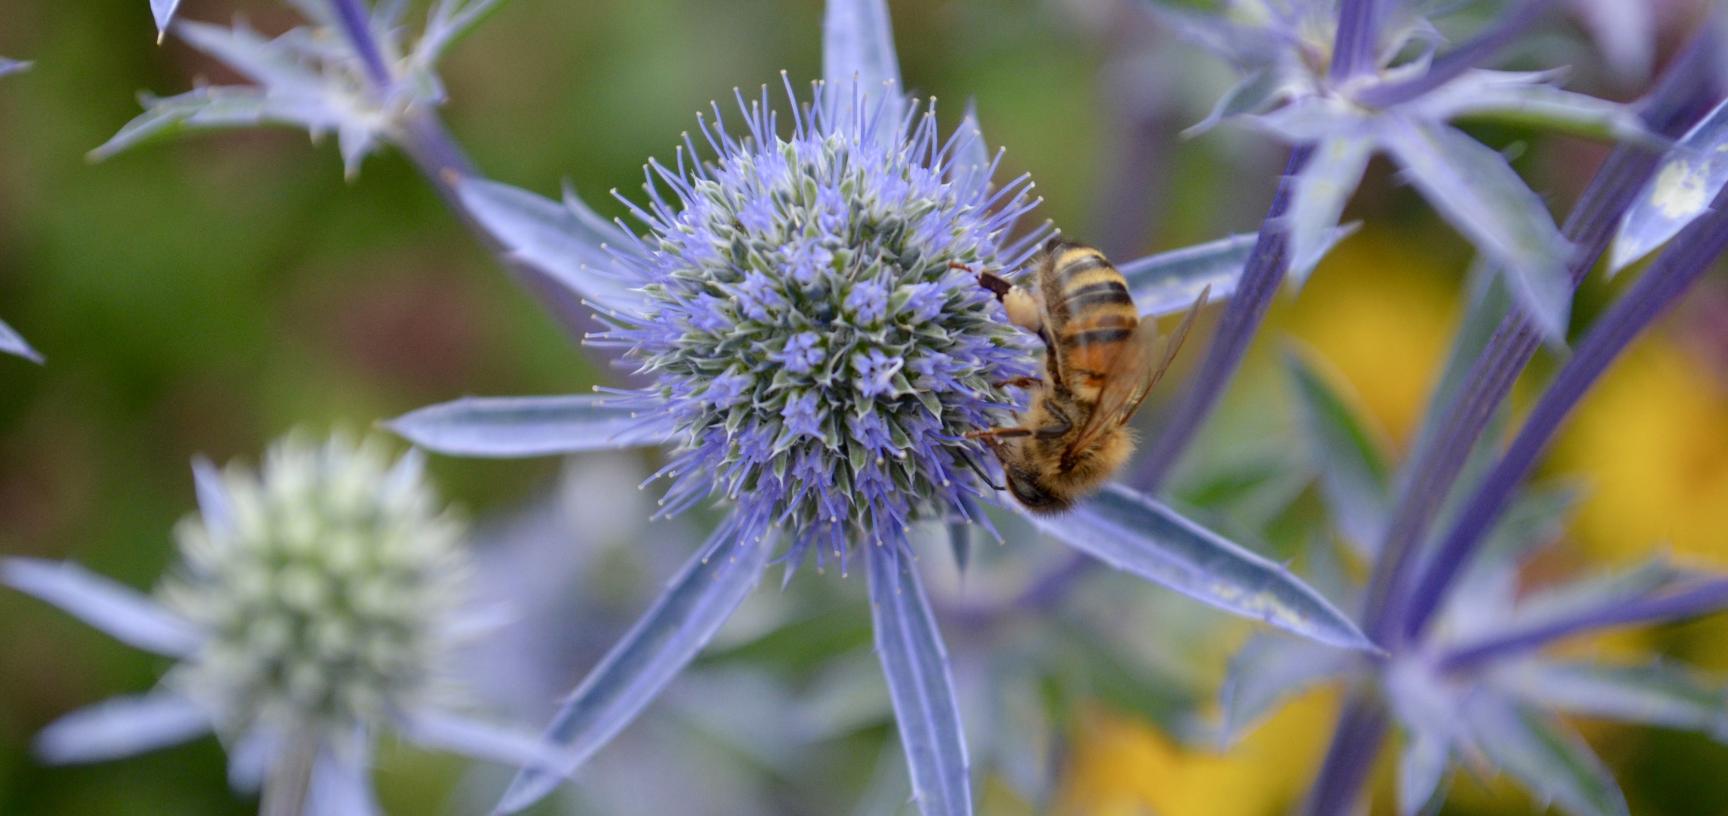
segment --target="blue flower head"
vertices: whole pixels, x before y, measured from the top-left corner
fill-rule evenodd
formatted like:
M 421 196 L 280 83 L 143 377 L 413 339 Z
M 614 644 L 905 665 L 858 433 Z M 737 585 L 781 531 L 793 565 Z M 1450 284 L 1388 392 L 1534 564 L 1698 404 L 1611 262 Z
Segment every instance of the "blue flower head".
M 973 133 L 940 138 L 933 110 L 906 103 L 891 89 L 881 93 L 817 83 L 810 103 L 801 105 L 787 83 L 793 111 L 790 132 L 783 134 L 765 88 L 760 99 L 738 98 L 742 124 L 728 128 L 716 114 L 699 124 L 710 158 L 687 136 L 672 167 L 651 162 L 647 205 L 631 209 L 648 229 L 638 245 L 618 254 L 641 269 L 643 305 L 608 313 L 614 327 L 595 339 L 623 344 L 655 383 L 628 396 L 637 414 L 676 417 L 677 448 L 667 469 L 669 513 L 714 495 L 739 506 L 737 537 L 758 538 L 778 527 L 790 538 L 794 563 L 814 544 L 819 557 L 844 555 L 849 540 L 902 541 L 909 521 L 960 516 L 984 488 L 977 476 L 989 459 L 964 432 L 997 423 L 1012 403 L 1000 383 L 1030 373 L 1027 340 L 999 318 L 998 307 L 962 267 L 1016 269 L 1034 242 L 1006 245 L 1008 229 L 1034 206 L 1024 177 L 996 191 L 955 171 L 955 156 Z

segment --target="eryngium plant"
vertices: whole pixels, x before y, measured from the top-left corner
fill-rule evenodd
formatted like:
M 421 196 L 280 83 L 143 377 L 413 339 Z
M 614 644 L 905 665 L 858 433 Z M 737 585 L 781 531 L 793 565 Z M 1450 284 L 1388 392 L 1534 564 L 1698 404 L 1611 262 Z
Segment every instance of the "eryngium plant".
M 949 138 L 902 91 L 884 3 L 833 2 L 825 24 L 824 79 L 806 99 L 788 91 L 787 129 L 766 98 L 739 101 L 742 127 L 706 121 L 669 166 L 650 164 L 638 232 L 601 220 L 572 193 L 559 203 L 480 179 L 440 129 L 430 107 L 441 99 L 431 61 L 449 37 L 427 36 L 437 47 L 402 47 L 397 3 L 296 0 L 309 25 L 269 41 L 242 28 L 191 34 L 255 83 L 225 98 L 188 96 L 185 109 L 155 106 L 112 146 L 171 128 L 284 122 L 348 133 L 348 158 L 387 143 L 406 150 L 491 246 L 555 284 L 554 308 L 584 297 L 609 323 L 592 341 L 622 351 L 649 385 L 599 396 L 463 401 L 418 411 L 394 423 L 400 433 L 437 451 L 484 456 L 544 455 L 641 444 L 671 444 L 665 514 L 713 500 L 726 519 L 631 632 L 590 673 L 551 728 L 573 768 L 626 726 L 708 640 L 758 580 L 781 542 L 789 564 L 863 556 L 871 590 L 876 636 L 920 808 L 927 813 L 970 812 L 968 765 L 942 645 L 911 558 L 916 528 L 950 521 L 958 555 L 989 491 L 992 464 L 960 434 L 1014 410 L 1001 378 L 1034 368 L 1028 349 L 951 264 L 1018 266 L 1041 233 L 1010 231 L 1031 206 L 1024 178 L 991 190 L 991 162 L 972 116 Z M 1558 90 L 1548 74 L 1506 74 L 1476 67 L 1527 28 L 1544 3 L 1520 4 L 1485 34 L 1438 54 L 1424 2 L 1232 2 L 1233 24 L 1184 18 L 1248 74 L 1221 111 L 1293 141 L 1289 172 L 1260 232 L 1121 265 L 1149 318 L 1183 307 L 1202 284 L 1235 295 L 1198 380 L 1143 471 L 1148 488 L 1160 484 L 1228 383 L 1282 280 L 1301 276 L 1339 235 L 1338 217 L 1375 151 L 1388 153 L 1446 217 L 1477 244 L 1496 278 L 1455 357 L 1466 368 L 1491 329 L 1495 336 L 1469 376 L 1452 371 L 1425 439 L 1438 451 L 1467 451 L 1538 341 L 1564 337 L 1571 292 L 1655 163 L 1638 160 L 1670 130 L 1656 116 Z M 1375 659 L 1299 657 L 1301 678 L 1348 674 L 1393 696 L 1442 684 L 1466 692 L 1511 693 L 1484 674 L 1568 632 L 1688 614 L 1716 603 L 1719 583 L 1672 573 L 1627 604 L 1631 618 L 1594 608 L 1560 620 L 1509 611 L 1527 627 L 1502 638 L 1422 639 L 1423 627 L 1562 415 L 1611 357 L 1721 250 L 1707 202 L 1713 169 L 1690 163 L 1647 196 L 1668 222 L 1689 222 L 1650 279 L 1607 317 L 1448 533 L 1444 557 L 1416 558 L 1432 513 L 1459 473 L 1446 458 L 1418 457 L 1397 484 L 1409 501 L 1365 518 L 1365 483 L 1329 478 L 1338 523 L 1377 561 L 1363 622 L 1391 653 Z M 1044 530 L 1106 563 L 1325 643 L 1372 651 L 1356 626 L 1287 572 L 1185 519 L 1149 497 L 1116 485 Z M 1501 155 L 1452 127 L 1454 118 L 1521 118 L 1624 142 L 1563 232 Z M 1389 716 L 1367 692 L 1347 706 L 1312 808 L 1327 813 L 1348 809 Z M 1425 783 L 1474 744 L 1459 731 L 1437 743 L 1412 724 L 1422 748 L 1413 778 Z M 492 3 L 438 3 L 428 31 L 461 31 Z M 524 806 L 552 788 L 550 775 L 529 773 L 506 795 L 505 810 Z M 285 98 L 325 120 L 265 110 Z M 1517 558 L 1482 559 L 1502 579 L 1516 569 Z M 1628 226 L 1652 245 L 1673 233 Z M 1572 688 L 1605 686 L 1581 669 Z M 177 3 L 155 3 L 165 26 Z
M 418 744 L 518 766 L 557 767 L 563 758 L 537 738 L 463 715 L 446 668 L 453 646 L 478 633 L 479 618 L 465 606 L 466 558 L 460 547 L 464 525 L 444 510 L 423 477 L 421 458 L 414 453 L 392 462 L 381 442 L 335 437 L 322 444 L 292 435 L 271 448 L 259 473 L 238 466 L 219 472 L 202 461 L 194 465 L 201 511 L 176 527 L 180 561 L 150 599 L 69 564 L 14 558 L 0 562 L 0 580 L 60 607 L 128 644 L 173 658 L 178 662 L 149 694 L 115 699 L 69 714 L 40 733 L 35 749 L 49 763 L 108 760 L 215 732 L 229 748 L 231 779 L 241 792 L 264 788 L 264 813 L 351 814 L 375 812 L 367 776 L 374 741 L 390 731 Z
M 599 219 L 571 194 L 562 206 L 492 182 L 468 179 L 457 185 L 467 211 L 520 259 L 538 264 L 588 298 L 611 326 L 590 342 L 619 348 L 653 384 L 604 396 L 465 400 L 418 411 L 392 423 L 397 432 L 430 449 L 467 455 L 520 456 L 664 442 L 672 445 L 663 515 L 716 499 L 728 517 L 652 610 L 585 681 L 551 732 L 583 759 L 621 730 L 698 650 L 757 581 L 777 540 L 785 541 L 788 572 L 810 557 L 845 565 L 858 548 L 867 564 L 878 647 L 921 809 L 930 814 L 972 812 L 967 758 L 940 638 L 913 566 L 912 535 L 919 525 L 988 525 L 979 504 L 993 499 L 994 462 L 965 432 L 1001 423 L 1016 406 L 1004 383 L 1036 371 L 1030 338 L 1016 332 L 965 268 L 1017 270 L 1043 240 L 1042 228 L 1013 238 L 1011 229 L 1033 206 L 1024 176 L 992 190 L 992 162 L 970 115 L 954 136 L 940 137 L 934 113 L 902 95 L 885 6 L 878 2 L 831 3 L 825 33 L 825 76 L 806 103 L 787 86 L 790 128 L 783 130 L 768 94 L 738 101 L 741 125 L 703 120 L 669 165 L 649 163 L 643 206 L 624 200 L 644 229 L 641 235 Z M 1037 520 L 1043 529 L 1096 557 L 1217 605 L 1333 645 L 1364 649 L 1367 643 L 1325 600 L 1282 570 L 1139 494 L 1113 486 L 1066 518 Z M 1183 307 L 1219 267 L 1239 265 L 1247 242 L 1236 239 L 1124 266 L 1149 318 Z M 529 773 L 505 796 L 506 811 L 526 807 L 557 781 Z

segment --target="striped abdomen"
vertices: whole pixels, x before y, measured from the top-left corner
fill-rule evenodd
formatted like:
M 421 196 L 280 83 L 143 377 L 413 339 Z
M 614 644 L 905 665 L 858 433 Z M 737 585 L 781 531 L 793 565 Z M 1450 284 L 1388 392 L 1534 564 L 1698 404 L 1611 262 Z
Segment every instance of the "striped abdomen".
M 1084 401 L 1094 402 L 1114 359 L 1132 338 L 1139 319 L 1124 278 L 1097 249 L 1074 244 L 1059 244 L 1050 248 L 1047 262 L 1043 269 L 1043 295 L 1053 342 L 1060 355 L 1065 383 L 1076 397 Z

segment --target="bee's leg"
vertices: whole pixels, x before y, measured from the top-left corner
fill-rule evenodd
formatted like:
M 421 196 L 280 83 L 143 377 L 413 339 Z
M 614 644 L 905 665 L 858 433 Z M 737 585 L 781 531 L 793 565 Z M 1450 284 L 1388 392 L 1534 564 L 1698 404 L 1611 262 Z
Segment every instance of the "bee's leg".
M 1040 380 L 1034 377 L 1017 377 L 993 383 L 997 387 L 1010 387 L 1024 389 L 1029 389 L 1035 387 L 1040 384 Z
M 1049 339 L 1044 331 L 1041 307 L 1036 297 L 1024 287 L 1019 286 L 996 274 L 986 271 L 980 271 L 975 273 L 980 286 L 993 293 L 1003 304 L 1010 322 L 1027 330 L 1039 334 L 1048 345 Z M 951 262 L 950 267 L 972 272 L 971 268 L 957 262 Z
M 990 291 L 1000 299 L 1004 298 L 1014 287 L 1012 283 L 998 275 L 987 271 L 975 272 L 979 286 Z M 951 263 L 951 268 L 959 268 L 969 272 L 974 271 L 969 267 Z
M 1047 403 L 1047 410 L 1051 421 L 1032 432 L 1038 439 L 1057 439 L 1069 434 L 1073 427 L 1071 420 L 1052 405 Z
M 1016 426 L 1007 426 L 969 431 L 965 434 L 965 438 L 981 440 L 992 444 L 999 443 L 1002 439 L 1027 437 L 1035 434 L 1032 429 Z

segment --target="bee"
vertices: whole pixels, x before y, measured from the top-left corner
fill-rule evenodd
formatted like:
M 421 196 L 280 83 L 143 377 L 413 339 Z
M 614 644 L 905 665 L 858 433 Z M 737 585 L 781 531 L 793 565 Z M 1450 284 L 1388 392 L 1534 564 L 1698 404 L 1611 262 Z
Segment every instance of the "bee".
M 1095 248 L 1052 237 L 1035 259 L 1033 289 L 1019 286 L 989 272 L 978 272 L 979 283 L 1002 302 L 1010 322 L 1039 335 L 1045 346 L 1045 378 L 1026 377 L 1006 384 L 1032 390 L 1030 404 L 1014 425 L 973 431 L 966 436 L 985 442 L 1000 461 L 1010 493 L 1031 512 L 1062 513 L 1106 482 L 1130 457 L 1136 444 L 1128 422 L 1174 359 L 1210 291 L 1203 290 L 1172 336 L 1160 337 L 1154 320 L 1141 320 L 1122 274 Z

